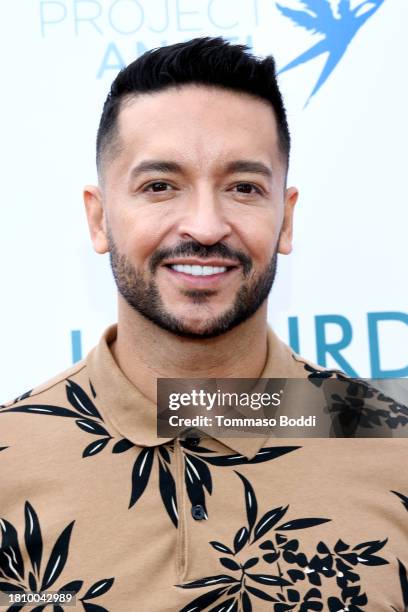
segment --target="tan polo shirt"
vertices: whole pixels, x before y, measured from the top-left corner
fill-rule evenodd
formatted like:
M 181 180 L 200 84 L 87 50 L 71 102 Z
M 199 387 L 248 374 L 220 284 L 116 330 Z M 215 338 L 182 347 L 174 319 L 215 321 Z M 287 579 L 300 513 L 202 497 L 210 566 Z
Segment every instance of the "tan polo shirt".
M 110 327 L 88 357 L 54 379 L 0 408 L 0 592 L 4 598 L 8 592 L 77 593 L 74 607 L 61 603 L 45 608 L 56 611 L 76 609 L 91 612 L 241 612 L 258 611 L 401 612 L 408 608 L 408 441 L 404 439 L 352 439 L 206 438 L 186 441 L 156 438 L 156 407 L 134 387 L 117 366 L 108 347 L 116 335 L 116 326 Z M 297 356 L 268 329 L 268 358 L 262 377 L 309 377 L 315 367 Z M 19 603 L 0 609 L 21 610 Z M 43 610 L 44 603 L 37 603 L 36 612 Z

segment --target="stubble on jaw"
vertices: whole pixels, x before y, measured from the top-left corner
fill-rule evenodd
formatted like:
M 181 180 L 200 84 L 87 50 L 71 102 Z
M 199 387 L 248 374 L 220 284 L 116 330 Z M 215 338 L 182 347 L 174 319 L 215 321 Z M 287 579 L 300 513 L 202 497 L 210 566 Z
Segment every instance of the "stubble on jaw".
M 149 263 L 149 268 L 152 276 L 151 280 L 146 281 L 141 273 L 137 271 L 124 254 L 120 254 L 111 233 L 108 229 L 108 239 L 110 255 L 110 263 L 117 288 L 120 294 L 131 308 L 161 328 L 178 336 L 193 339 L 206 339 L 216 337 L 226 332 L 247 320 L 258 310 L 270 293 L 276 275 L 277 263 L 277 247 L 269 263 L 263 272 L 251 278 L 252 262 L 249 257 L 241 253 L 236 253 L 242 264 L 242 273 L 244 282 L 238 291 L 231 307 L 220 315 L 211 318 L 201 327 L 200 331 L 194 331 L 179 318 L 171 314 L 166 308 L 161 297 L 154 275 L 159 265 L 165 258 L 164 251 L 156 251 Z M 224 244 L 213 245 L 209 247 L 196 243 L 182 244 L 172 252 L 171 257 L 195 254 L 205 258 L 211 255 L 219 255 L 234 258 L 234 254 Z M 217 292 L 211 290 L 182 290 L 182 295 L 191 299 L 193 304 L 204 308 L 209 304 L 211 296 Z

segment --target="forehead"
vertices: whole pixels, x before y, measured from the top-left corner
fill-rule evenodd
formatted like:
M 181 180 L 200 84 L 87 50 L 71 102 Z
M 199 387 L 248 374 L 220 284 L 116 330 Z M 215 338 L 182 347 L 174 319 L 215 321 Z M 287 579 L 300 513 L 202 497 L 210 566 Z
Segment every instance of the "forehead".
M 230 159 L 255 158 L 275 166 L 284 164 L 280 158 L 276 120 L 273 109 L 268 102 L 245 93 L 198 85 L 187 85 L 169 88 L 163 91 L 132 96 L 123 101 L 118 119 L 119 153 L 112 164 L 118 172 L 124 172 L 130 166 L 145 158 L 175 159 L 179 162 L 201 171 L 215 169 L 219 163 L 224 163 Z

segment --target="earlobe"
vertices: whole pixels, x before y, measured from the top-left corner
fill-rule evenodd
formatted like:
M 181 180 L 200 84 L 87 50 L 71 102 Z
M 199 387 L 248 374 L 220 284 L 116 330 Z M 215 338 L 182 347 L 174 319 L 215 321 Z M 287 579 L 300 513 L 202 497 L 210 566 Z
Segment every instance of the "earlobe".
M 296 187 L 291 187 L 286 190 L 285 196 L 284 215 L 279 239 L 278 252 L 282 254 L 290 254 L 292 250 L 293 226 L 293 221 L 294 207 L 298 199 L 298 191 Z
M 94 249 L 98 253 L 102 254 L 108 252 L 108 245 L 105 214 L 103 203 L 102 193 L 100 187 L 92 185 L 86 185 L 84 189 L 83 195 L 86 212 L 90 234 Z

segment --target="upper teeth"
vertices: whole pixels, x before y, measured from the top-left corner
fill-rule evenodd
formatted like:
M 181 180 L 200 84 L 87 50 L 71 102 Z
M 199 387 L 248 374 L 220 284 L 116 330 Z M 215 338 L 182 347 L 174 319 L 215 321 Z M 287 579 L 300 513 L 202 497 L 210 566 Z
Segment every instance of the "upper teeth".
M 191 265 L 177 264 L 170 267 L 176 271 L 188 274 L 197 276 L 202 275 L 210 275 L 218 273 L 226 272 L 227 267 L 213 266 Z

